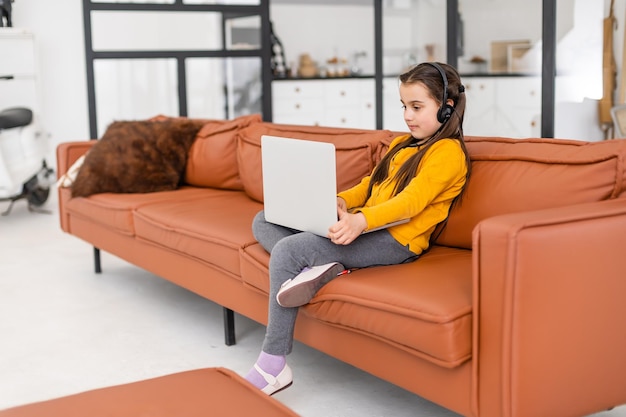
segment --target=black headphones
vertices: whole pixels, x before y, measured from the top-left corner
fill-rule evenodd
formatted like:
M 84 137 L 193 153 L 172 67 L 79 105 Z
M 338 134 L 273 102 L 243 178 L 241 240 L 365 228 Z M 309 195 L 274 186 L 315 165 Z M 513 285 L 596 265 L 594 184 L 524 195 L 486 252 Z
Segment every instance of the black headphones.
M 442 104 L 437 113 L 437 120 L 442 124 L 446 122 L 452 115 L 454 111 L 454 107 L 447 103 L 448 99 L 447 91 L 448 87 L 448 82 L 447 77 L 443 68 L 438 64 L 434 62 L 426 62 L 426 64 L 430 65 L 437 69 L 441 76 L 443 83 L 443 91 Z

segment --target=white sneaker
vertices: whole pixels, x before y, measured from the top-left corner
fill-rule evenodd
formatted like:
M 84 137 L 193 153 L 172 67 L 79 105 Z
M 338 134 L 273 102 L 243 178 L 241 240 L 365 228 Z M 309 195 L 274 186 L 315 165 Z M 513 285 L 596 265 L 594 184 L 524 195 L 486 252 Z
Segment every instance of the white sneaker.
M 321 287 L 336 277 L 345 270 L 344 266 L 337 262 L 312 267 L 304 270 L 294 278 L 286 281 L 282 285 L 276 297 L 278 304 L 284 307 L 298 307 L 308 303 L 314 296 Z
M 293 377 L 291 368 L 286 364 L 280 373 L 276 376 L 271 375 L 263 370 L 255 363 L 254 367 L 259 374 L 264 378 L 267 383 L 267 385 L 261 389 L 262 392 L 270 396 L 287 388 L 291 386 L 293 381 Z

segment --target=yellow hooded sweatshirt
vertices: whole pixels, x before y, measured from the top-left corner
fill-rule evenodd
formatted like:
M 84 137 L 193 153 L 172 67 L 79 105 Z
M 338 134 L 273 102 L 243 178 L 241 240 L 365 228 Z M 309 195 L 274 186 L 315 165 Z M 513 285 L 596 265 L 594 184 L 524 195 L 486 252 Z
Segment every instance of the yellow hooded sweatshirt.
M 362 212 L 366 218 L 368 230 L 379 227 L 398 220 L 411 219 L 408 223 L 389 227 L 390 234 L 402 245 L 407 245 L 412 252 L 419 254 L 429 246 L 429 239 L 437 224 L 446 218 L 453 200 L 461 192 L 466 181 L 467 168 L 464 154 L 458 139 L 442 139 L 435 143 L 422 157 L 415 176 L 401 193 L 391 196 L 396 182 L 394 176 L 404 162 L 419 151 L 420 147 L 405 147 L 396 154 L 390 164 L 388 178 L 381 183 L 373 186 L 371 196 L 366 198 L 371 176 L 364 177 L 359 184 L 338 194 L 345 201 L 350 212 Z M 408 135 L 395 138 L 388 149 L 393 149 L 397 144 L 407 139 Z

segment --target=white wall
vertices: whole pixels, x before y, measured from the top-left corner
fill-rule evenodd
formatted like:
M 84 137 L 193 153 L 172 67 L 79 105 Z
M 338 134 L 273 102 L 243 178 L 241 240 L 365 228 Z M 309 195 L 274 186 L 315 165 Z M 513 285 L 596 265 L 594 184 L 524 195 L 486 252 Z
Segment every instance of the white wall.
M 31 30 L 35 36 L 40 78 L 42 111 L 41 118 L 45 128 L 51 134 L 51 144 L 54 149 L 59 142 L 82 140 L 89 139 L 89 131 L 83 22 L 81 0 L 52 1 L 48 0 L 19 0 L 13 4 L 13 26 Z
M 49 0 L 18 0 L 13 5 L 13 16 L 14 26 L 32 30 L 35 34 L 38 48 L 42 90 L 42 119 L 51 135 L 53 147 L 60 142 L 88 139 L 89 133 L 83 33 L 82 0 L 53 1 Z M 295 60 L 300 52 L 310 52 L 317 59 L 323 60 L 329 55 L 337 53 L 344 55 L 368 45 L 373 45 L 373 27 L 368 27 L 369 22 L 373 22 L 373 16 L 355 6 L 344 6 L 335 10 L 347 21 L 348 17 L 344 13 L 358 13 L 361 24 L 356 32 L 346 26 L 324 25 L 323 16 L 328 16 L 327 9 L 320 6 L 315 19 L 317 23 L 310 27 L 306 26 L 302 17 L 290 17 L 283 14 L 291 7 L 281 5 L 282 11 L 273 6 L 272 15 L 278 34 L 283 41 L 290 60 Z M 615 53 L 618 66 L 621 67 L 625 23 L 626 0 L 615 0 L 615 12 L 618 22 L 615 38 Z M 296 46 L 298 39 L 292 36 L 286 36 L 287 26 L 292 27 L 296 26 L 305 39 L 314 39 L 303 46 Z M 607 14 L 611 0 L 604 0 Z M 491 3 L 506 4 L 505 0 Z

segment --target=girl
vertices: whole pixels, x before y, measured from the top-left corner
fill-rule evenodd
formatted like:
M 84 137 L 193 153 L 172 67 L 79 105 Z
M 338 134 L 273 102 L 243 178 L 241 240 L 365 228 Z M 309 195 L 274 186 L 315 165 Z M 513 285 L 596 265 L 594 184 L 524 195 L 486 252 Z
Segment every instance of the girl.
M 450 207 L 458 199 L 469 177 L 469 157 L 463 141 L 462 123 L 465 107 L 464 87 L 456 70 L 448 64 L 422 63 L 401 75 L 399 88 L 405 121 L 411 133 L 394 139 L 385 155 L 372 173 L 351 189 L 339 193 L 337 200 L 338 222 L 329 229 L 327 239 L 311 233 L 296 231 L 266 222 L 262 211 L 253 220 L 253 233 L 262 246 L 271 254 L 269 266 L 270 284 L 268 325 L 261 354 L 245 378 L 270 396 L 292 384 L 292 372 L 286 362 L 286 355 L 292 351 L 293 335 L 298 307 L 307 303 L 322 286 L 334 278 L 353 269 L 377 265 L 390 265 L 414 261 L 427 249 L 436 226 L 447 218 Z M 407 218 L 408 222 L 366 234 L 362 232 Z

